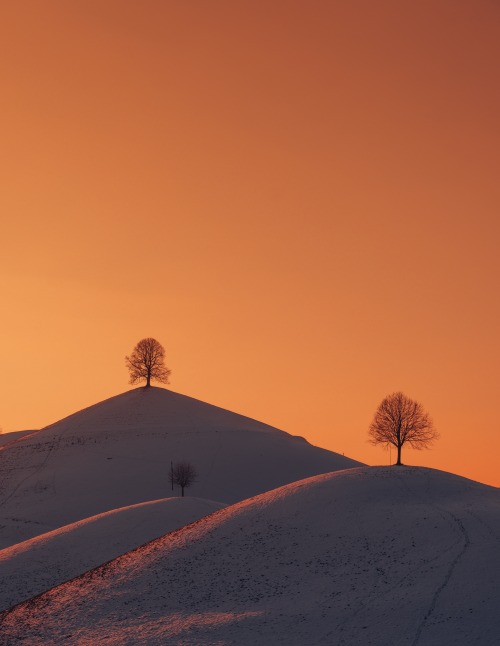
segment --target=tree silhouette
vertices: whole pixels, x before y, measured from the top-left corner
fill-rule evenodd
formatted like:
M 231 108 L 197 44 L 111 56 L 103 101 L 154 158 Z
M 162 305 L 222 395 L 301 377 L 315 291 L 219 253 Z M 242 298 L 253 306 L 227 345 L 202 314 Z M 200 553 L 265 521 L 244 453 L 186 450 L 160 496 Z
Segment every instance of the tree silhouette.
M 192 485 L 195 481 L 197 477 L 197 473 L 194 467 L 190 462 L 184 461 L 171 465 L 170 477 L 172 482 L 181 487 L 181 492 L 183 498 L 184 496 L 184 489 Z
M 397 449 L 397 465 L 401 465 L 401 450 L 405 443 L 416 449 L 428 448 L 431 443 L 439 437 L 431 419 L 420 403 L 411 399 L 401 392 L 396 392 L 386 397 L 379 406 L 369 429 L 369 440 L 371 444 L 394 445 Z
M 150 386 L 151 379 L 167 384 L 171 370 L 164 365 L 165 351 L 162 345 L 155 338 L 145 338 L 137 343 L 130 356 L 125 356 L 125 362 L 130 374 L 129 384 L 135 384 L 145 380 L 146 382 L 146 388 Z

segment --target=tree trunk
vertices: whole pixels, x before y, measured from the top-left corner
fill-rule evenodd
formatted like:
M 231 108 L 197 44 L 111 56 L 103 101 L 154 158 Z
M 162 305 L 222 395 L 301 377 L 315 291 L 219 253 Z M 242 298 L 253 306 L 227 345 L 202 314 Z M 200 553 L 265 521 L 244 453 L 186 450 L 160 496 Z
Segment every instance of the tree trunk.
M 146 387 L 150 387 L 150 383 L 151 377 L 150 373 L 148 370 L 147 379 Z
M 400 445 L 399 444 L 397 448 L 398 450 L 397 457 L 397 461 L 396 465 L 402 465 L 401 460 L 401 450 L 402 446 Z
M 184 497 L 184 487 L 181 487 L 182 497 Z

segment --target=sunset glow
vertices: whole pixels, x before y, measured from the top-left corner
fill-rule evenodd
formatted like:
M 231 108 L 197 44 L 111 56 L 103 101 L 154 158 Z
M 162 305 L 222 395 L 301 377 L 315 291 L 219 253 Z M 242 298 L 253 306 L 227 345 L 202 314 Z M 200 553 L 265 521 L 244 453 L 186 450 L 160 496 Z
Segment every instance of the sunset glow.
M 39 427 L 130 388 L 124 358 L 141 338 L 153 336 L 165 347 L 171 389 L 263 421 L 367 464 L 389 464 L 390 453 L 368 444 L 368 427 L 382 398 L 398 390 L 423 403 L 441 437 L 429 452 L 404 449 L 403 462 L 434 467 L 499 486 L 500 425 L 498 407 L 500 352 L 499 253 L 500 207 L 500 6 L 483 0 L 473 2 L 392 0 L 345 2 L 278 0 L 262 3 L 239 1 L 28 0 L 3 3 L 0 9 L 1 139 L 1 256 L 0 426 L 5 432 Z

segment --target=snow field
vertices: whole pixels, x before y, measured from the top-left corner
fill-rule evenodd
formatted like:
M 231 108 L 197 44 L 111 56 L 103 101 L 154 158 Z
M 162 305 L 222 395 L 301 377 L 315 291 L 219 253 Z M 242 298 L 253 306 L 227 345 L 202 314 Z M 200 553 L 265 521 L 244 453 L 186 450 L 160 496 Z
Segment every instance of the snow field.
M 498 554 L 500 539 L 499 490 L 446 473 L 417 467 L 374 467 L 353 469 L 309 478 L 235 504 L 152 542 L 12 610 L 2 616 L 1 628 L 5 643 L 50 643 L 153 644 L 271 644 L 310 645 L 355 644 L 428 646 L 445 644 L 493 646 L 500 635 Z

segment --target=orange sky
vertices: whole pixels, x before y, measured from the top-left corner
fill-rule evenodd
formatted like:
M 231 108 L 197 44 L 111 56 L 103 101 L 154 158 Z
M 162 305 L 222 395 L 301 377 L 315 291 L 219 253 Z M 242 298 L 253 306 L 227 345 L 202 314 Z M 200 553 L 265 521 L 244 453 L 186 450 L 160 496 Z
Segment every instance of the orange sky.
M 433 417 L 442 437 L 431 452 L 403 451 L 403 461 L 436 467 L 499 486 L 500 420 L 498 405 L 500 354 L 499 254 L 500 212 L 500 6 L 488 0 L 237 1 L 99 0 L 8 0 L 0 6 L 1 147 L 0 154 L 1 255 L 0 424 L 6 431 L 43 426 L 83 407 L 129 388 L 123 359 L 141 337 L 154 336 L 166 347 L 172 389 L 253 417 L 370 464 L 388 463 L 388 453 L 367 444 L 367 428 L 381 398 L 397 389 L 420 401 Z

